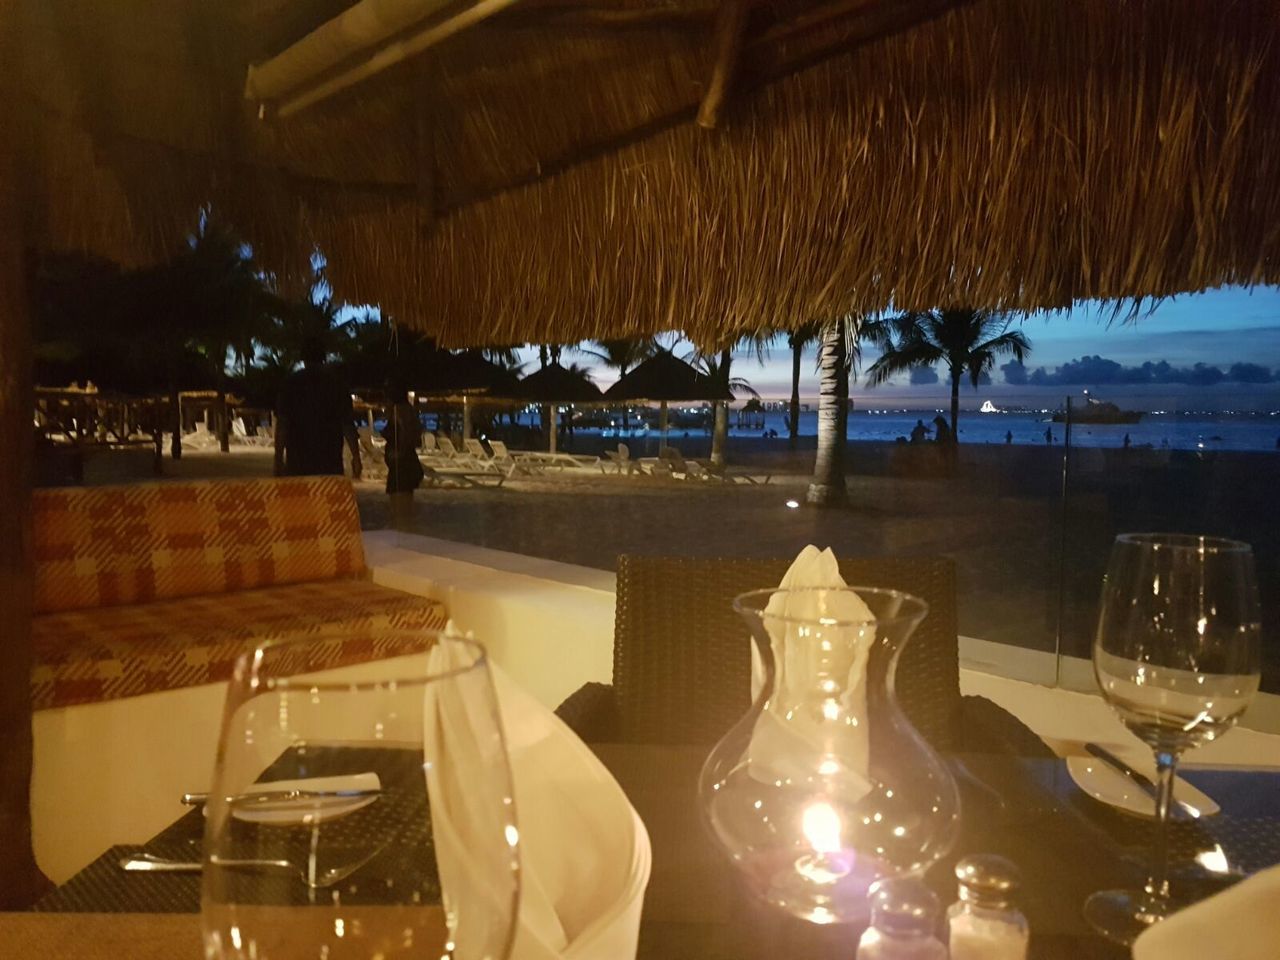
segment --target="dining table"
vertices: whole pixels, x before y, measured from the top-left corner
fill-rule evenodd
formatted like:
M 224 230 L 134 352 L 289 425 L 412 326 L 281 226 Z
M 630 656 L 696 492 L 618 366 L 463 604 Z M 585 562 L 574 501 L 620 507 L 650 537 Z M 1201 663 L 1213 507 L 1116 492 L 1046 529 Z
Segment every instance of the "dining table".
M 1099 889 L 1140 884 L 1153 838 L 1154 822 L 1106 806 L 1077 788 L 1062 759 L 991 754 L 957 754 L 947 757 L 961 793 L 961 829 L 955 846 L 924 877 L 944 906 L 955 899 L 954 863 L 967 853 L 996 853 L 1013 861 L 1023 876 L 1018 901 L 1032 928 L 1030 960 L 1119 960 L 1129 953 L 1092 933 L 1080 912 L 1086 896 Z M 815 926 L 753 899 L 704 825 L 696 788 L 706 746 L 593 743 L 592 749 L 620 784 L 648 830 L 654 857 L 639 930 L 638 960 L 851 960 L 861 931 L 850 925 Z M 6 958 L 57 957 L 75 960 L 150 960 L 200 956 L 200 879 L 197 874 L 125 873 L 120 858 L 143 851 L 168 856 L 199 857 L 203 825 L 201 810 L 193 809 L 141 846 L 115 846 L 38 902 L 30 913 L 0 914 L 0 939 Z M 1202 768 L 1183 775 L 1220 804 L 1221 813 L 1196 820 L 1176 819 L 1170 826 L 1175 895 L 1191 901 L 1212 894 L 1243 876 L 1280 861 L 1280 771 Z M 429 856 L 430 832 L 416 824 L 413 842 L 394 856 Z M 397 869 L 394 857 L 369 864 L 370 871 Z

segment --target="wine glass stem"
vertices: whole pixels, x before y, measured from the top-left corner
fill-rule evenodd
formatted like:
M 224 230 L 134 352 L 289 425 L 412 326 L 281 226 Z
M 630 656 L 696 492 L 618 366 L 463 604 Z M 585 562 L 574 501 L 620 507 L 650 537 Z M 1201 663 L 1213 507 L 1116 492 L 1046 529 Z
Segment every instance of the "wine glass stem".
M 1168 871 L 1168 823 L 1178 760 L 1178 754 L 1174 752 L 1155 750 L 1157 776 L 1156 819 L 1156 832 L 1151 871 L 1146 886 L 1146 892 L 1154 900 L 1159 912 L 1163 913 L 1169 898 Z

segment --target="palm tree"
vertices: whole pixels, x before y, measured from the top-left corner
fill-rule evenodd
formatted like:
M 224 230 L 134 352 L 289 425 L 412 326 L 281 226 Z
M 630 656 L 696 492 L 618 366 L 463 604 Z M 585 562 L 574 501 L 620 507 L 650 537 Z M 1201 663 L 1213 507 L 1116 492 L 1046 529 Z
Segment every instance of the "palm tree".
M 818 365 L 820 382 L 820 394 L 818 416 L 818 441 L 813 478 L 806 494 L 806 503 L 820 507 L 841 506 L 847 502 L 845 463 L 849 402 L 849 383 L 860 359 L 860 344 L 864 323 L 862 317 L 842 317 L 820 324 Z
M 917 367 L 945 364 L 949 375 L 951 390 L 950 422 L 952 443 L 958 443 L 959 388 L 966 371 L 975 389 L 984 375 L 989 374 L 999 357 L 1008 355 L 1021 362 L 1032 348 L 1030 340 L 1019 330 L 1009 330 L 1009 319 L 989 311 L 970 308 L 955 308 L 905 314 L 869 325 L 868 338 L 884 347 L 883 355 L 869 368 L 868 386 L 873 387 L 883 383 L 893 376 Z
M 758 399 L 758 393 L 745 378 L 731 376 L 732 348 L 723 348 L 718 355 L 696 352 L 691 359 L 700 369 L 730 393 L 742 391 Z M 727 445 L 728 417 L 728 401 L 713 401 L 714 419 L 710 460 L 714 467 L 723 467 L 725 463 L 725 449 Z M 750 346 L 756 353 L 758 360 L 763 363 L 766 339 L 760 335 L 748 335 L 739 341 L 740 345 Z
M 792 386 L 788 419 L 789 449 L 794 451 L 797 447 L 800 409 L 800 382 L 802 355 L 804 348 L 819 339 L 824 325 L 818 321 L 811 321 L 788 333 L 788 343 L 792 351 Z

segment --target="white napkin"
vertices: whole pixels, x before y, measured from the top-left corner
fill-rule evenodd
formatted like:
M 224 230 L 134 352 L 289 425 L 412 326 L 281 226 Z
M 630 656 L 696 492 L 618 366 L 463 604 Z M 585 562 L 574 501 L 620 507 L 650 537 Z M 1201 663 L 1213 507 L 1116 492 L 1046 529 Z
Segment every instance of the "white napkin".
M 768 781 L 812 774 L 812 764 L 804 765 L 817 752 L 837 757 L 848 774 L 865 779 L 869 761 L 866 695 L 866 667 L 871 646 L 875 639 L 874 617 L 869 607 L 854 592 L 841 592 L 828 594 L 774 595 L 765 608 L 768 615 L 813 621 L 821 617 L 843 622 L 867 624 L 854 627 L 825 629 L 821 638 L 834 643 L 835 650 L 824 652 L 816 647 L 820 640 L 804 636 L 798 623 L 765 620 L 774 655 L 776 673 L 774 691 L 756 725 L 750 751 L 752 775 Z M 846 588 L 834 552 L 809 545 L 802 550 L 780 582 L 779 589 Z M 840 723 L 819 714 L 809 715 L 793 708 L 810 701 L 817 686 L 818 665 L 821 657 L 836 660 L 836 688 L 830 695 L 840 704 Z M 754 644 L 752 648 L 752 696 L 754 702 L 764 683 L 764 665 Z
M 1261 872 L 1204 901 L 1177 913 L 1143 932 L 1133 945 L 1133 960 L 1274 960 L 1280 953 L 1280 865 Z
M 644 892 L 650 875 L 651 855 L 648 834 L 620 787 L 590 750 L 553 713 L 526 693 L 497 666 L 490 664 L 512 767 L 521 863 L 521 890 L 518 932 L 510 960 L 624 960 L 634 957 Z M 480 781 L 468 773 L 468 755 L 487 723 L 479 715 L 484 703 L 441 696 L 429 686 L 430 709 L 444 709 L 446 744 L 429 743 L 438 757 L 442 745 L 451 761 L 448 769 L 436 768 L 428 774 L 434 838 L 447 903 L 470 903 L 472 908 L 457 911 L 461 923 L 494 915 L 473 905 L 488 898 L 493 885 L 485 882 L 487 870 L 502 869 L 501 862 L 482 863 L 477 856 L 483 845 L 466 843 L 469 835 L 502 828 L 486 818 L 497 811 L 490 805 L 465 803 L 469 785 Z M 432 650 L 430 668 L 433 673 L 446 667 L 461 648 L 444 644 Z M 467 960 L 468 930 L 455 930 L 459 960 Z M 435 737 L 429 723 L 426 736 Z

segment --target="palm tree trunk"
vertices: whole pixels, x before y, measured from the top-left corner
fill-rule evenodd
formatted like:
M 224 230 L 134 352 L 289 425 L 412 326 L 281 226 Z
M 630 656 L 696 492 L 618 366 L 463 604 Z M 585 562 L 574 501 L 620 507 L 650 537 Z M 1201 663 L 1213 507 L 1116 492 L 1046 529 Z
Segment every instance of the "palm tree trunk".
M 727 443 L 728 417 L 728 401 L 718 401 L 713 404 L 714 410 L 714 425 L 710 458 L 712 465 L 722 468 L 725 464 L 725 451 Z M 726 349 L 721 352 L 719 371 L 723 387 L 727 390 L 731 375 L 730 371 L 732 356 L 731 349 Z
M 813 478 L 807 492 L 806 502 L 822 508 L 847 504 L 847 490 L 845 474 L 845 453 L 848 418 L 849 368 L 845 339 L 844 319 L 829 325 L 822 335 L 819 360 L 820 394 L 818 417 L 818 445 Z
M 958 426 L 959 404 L 960 376 L 958 372 L 953 372 L 951 378 L 951 394 L 950 421 L 952 436 L 950 441 L 954 444 L 958 444 Z
M 800 409 L 800 393 L 799 395 L 802 355 L 802 345 L 794 339 L 792 345 L 792 384 L 788 422 L 789 440 L 789 449 L 793 451 L 798 447 L 798 432 Z
M 180 460 L 182 456 L 182 438 L 183 426 L 180 399 L 180 392 L 176 372 L 170 377 L 170 407 L 172 432 L 171 437 L 171 457 L 175 460 Z
M 220 390 L 215 399 L 215 416 L 219 440 L 220 452 L 229 453 L 230 421 L 225 392 Z

